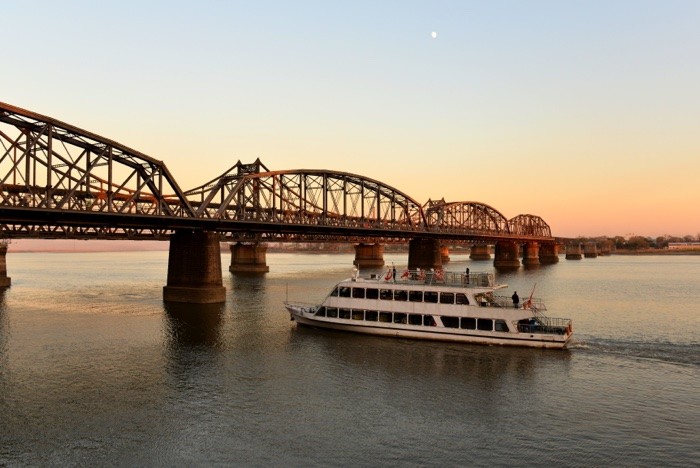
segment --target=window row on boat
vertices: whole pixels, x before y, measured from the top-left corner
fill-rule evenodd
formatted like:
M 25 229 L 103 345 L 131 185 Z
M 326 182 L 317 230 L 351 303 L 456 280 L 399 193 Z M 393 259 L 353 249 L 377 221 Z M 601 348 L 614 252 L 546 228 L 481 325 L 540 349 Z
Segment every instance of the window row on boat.
M 330 296 L 361 299 L 372 299 L 417 302 L 448 304 L 469 305 L 470 303 L 468 296 L 464 293 L 410 290 L 370 288 L 339 286 L 331 292 Z
M 322 306 L 316 311 L 315 316 L 359 321 L 402 324 L 433 327 L 438 325 L 433 315 L 429 315 L 395 312 L 376 311 L 356 309 L 340 308 Z M 443 327 L 470 330 L 509 332 L 508 326 L 505 320 L 499 319 L 464 317 L 444 316 L 437 316 Z

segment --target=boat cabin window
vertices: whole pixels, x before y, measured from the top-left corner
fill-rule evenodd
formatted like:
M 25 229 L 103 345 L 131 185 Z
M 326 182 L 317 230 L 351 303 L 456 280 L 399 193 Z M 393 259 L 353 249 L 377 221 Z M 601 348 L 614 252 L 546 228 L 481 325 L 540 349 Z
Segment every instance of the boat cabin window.
M 407 301 L 408 297 L 408 295 L 407 291 L 399 290 L 395 290 L 394 293 L 394 300 L 399 301 Z
M 438 301 L 438 293 L 436 292 L 431 291 L 427 291 L 425 292 L 424 293 L 424 302 L 429 303 L 437 303 Z
M 376 311 L 365 311 L 365 320 L 368 321 L 375 321 L 375 323 L 378 319 L 378 312 Z
M 349 287 L 340 287 L 339 290 L 339 297 L 351 297 L 351 288 Z
M 315 314 L 315 316 L 325 317 L 326 315 L 326 309 L 323 305 L 322 307 L 319 307 L 319 308 Z
M 355 320 L 364 320 L 364 310 L 357 310 L 353 309 L 352 312 L 352 319 Z
M 348 309 L 340 308 L 338 312 L 338 318 L 343 319 L 349 319 L 351 314 L 350 309 Z
M 424 317 L 423 315 L 423 325 L 426 326 L 436 326 L 436 323 L 433 317 L 429 315 L 425 315 Z
M 381 300 L 392 300 L 393 298 L 393 294 L 392 290 L 388 289 L 381 289 L 379 292 L 379 296 Z
M 423 321 L 423 317 L 422 315 L 414 314 L 409 314 L 408 321 L 409 325 L 422 325 Z
M 475 330 L 476 328 L 476 319 L 474 318 L 469 317 L 465 318 L 462 318 L 461 321 L 460 328 L 465 329 L 471 330 Z
M 447 293 L 443 292 L 441 293 L 440 294 L 440 303 L 443 304 L 454 304 L 454 293 Z
M 392 313 L 390 312 L 380 312 L 379 315 L 379 322 L 390 323 L 392 322 Z
M 356 288 L 352 288 L 352 297 L 355 298 L 365 298 L 365 289 L 363 288 L 358 288 L 354 287 Z
M 508 327 L 505 321 L 500 319 L 495 321 L 495 331 L 505 332 L 509 332 Z
M 422 302 L 423 300 L 423 292 L 421 291 L 409 291 L 409 301 L 412 302 Z
M 366 298 L 369 299 L 378 299 L 379 295 L 379 290 L 374 288 L 370 288 L 366 289 Z
M 407 324 L 407 314 L 403 313 L 394 313 L 394 318 L 393 323 Z
M 456 293 L 456 304 L 465 305 L 469 305 L 469 301 L 467 297 L 464 293 Z
M 336 308 L 332 308 L 328 307 L 326 310 L 327 317 L 332 318 L 337 318 L 338 314 L 338 309 Z
M 458 328 L 459 324 L 459 317 L 443 316 L 441 316 L 441 320 L 442 322 L 444 327 L 453 328 Z
M 337 287 L 331 292 L 330 296 L 335 297 L 339 296 L 339 288 Z
M 487 331 L 492 331 L 493 329 L 493 320 L 489 319 L 485 319 L 479 318 L 477 322 L 477 328 L 478 330 Z

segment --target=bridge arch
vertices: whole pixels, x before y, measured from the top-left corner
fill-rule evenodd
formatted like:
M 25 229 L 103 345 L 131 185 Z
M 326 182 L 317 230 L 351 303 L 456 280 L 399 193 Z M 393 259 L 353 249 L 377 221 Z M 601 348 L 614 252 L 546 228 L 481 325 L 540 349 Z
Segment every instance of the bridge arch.
M 551 237 L 551 230 L 549 225 L 539 216 L 528 214 L 521 214 L 508 221 L 510 228 L 512 234 L 537 237 Z
M 437 201 L 429 200 L 424 207 L 426 220 L 431 231 L 450 232 L 462 232 L 466 231 L 478 233 L 501 234 L 510 233 L 510 227 L 507 218 L 496 209 L 484 203 L 472 201 L 444 202 L 444 199 Z
M 258 160 L 251 164 L 238 163 L 219 177 L 201 186 L 185 192 L 199 217 L 230 220 L 326 226 L 343 228 L 401 230 L 415 231 L 424 229 L 426 224 L 420 204 L 409 196 L 395 188 L 373 179 L 350 173 L 316 169 L 303 169 L 270 171 Z
M 0 102 L 0 202 L 3 206 L 118 214 L 192 217 L 194 212 L 164 163 L 118 143 L 61 121 Z

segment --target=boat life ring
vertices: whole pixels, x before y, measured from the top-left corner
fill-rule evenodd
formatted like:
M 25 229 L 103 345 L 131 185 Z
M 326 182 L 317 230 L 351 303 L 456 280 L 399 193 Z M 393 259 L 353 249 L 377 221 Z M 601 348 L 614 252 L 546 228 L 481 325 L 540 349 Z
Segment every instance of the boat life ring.
M 438 270 L 436 270 L 434 276 L 436 281 L 443 281 L 444 279 L 444 270 L 440 269 Z
M 392 279 L 393 275 L 393 274 L 391 269 L 389 269 L 384 277 L 385 281 L 390 281 Z
M 424 280 L 425 278 L 425 271 L 421 269 L 418 270 L 418 274 L 417 276 L 419 280 Z
M 410 272 L 407 268 L 402 274 L 401 277 L 402 279 L 407 278 L 410 276 Z

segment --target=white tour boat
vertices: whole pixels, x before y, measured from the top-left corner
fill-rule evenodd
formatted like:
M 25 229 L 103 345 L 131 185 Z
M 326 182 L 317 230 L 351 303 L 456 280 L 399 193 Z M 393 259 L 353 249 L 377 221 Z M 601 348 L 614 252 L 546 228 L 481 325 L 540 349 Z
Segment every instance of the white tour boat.
M 304 325 L 378 335 L 482 344 L 509 345 L 546 348 L 564 348 L 573 334 L 571 319 L 546 317 L 544 302 L 531 296 L 516 308 L 511 298 L 493 293 L 508 286 L 496 284 L 492 273 L 462 273 L 424 270 L 406 271 L 398 278 L 394 278 L 391 268 L 386 275 L 373 275 L 362 279 L 356 270 L 353 277 L 339 282 L 321 304 L 310 304 L 284 301 L 292 320 Z

